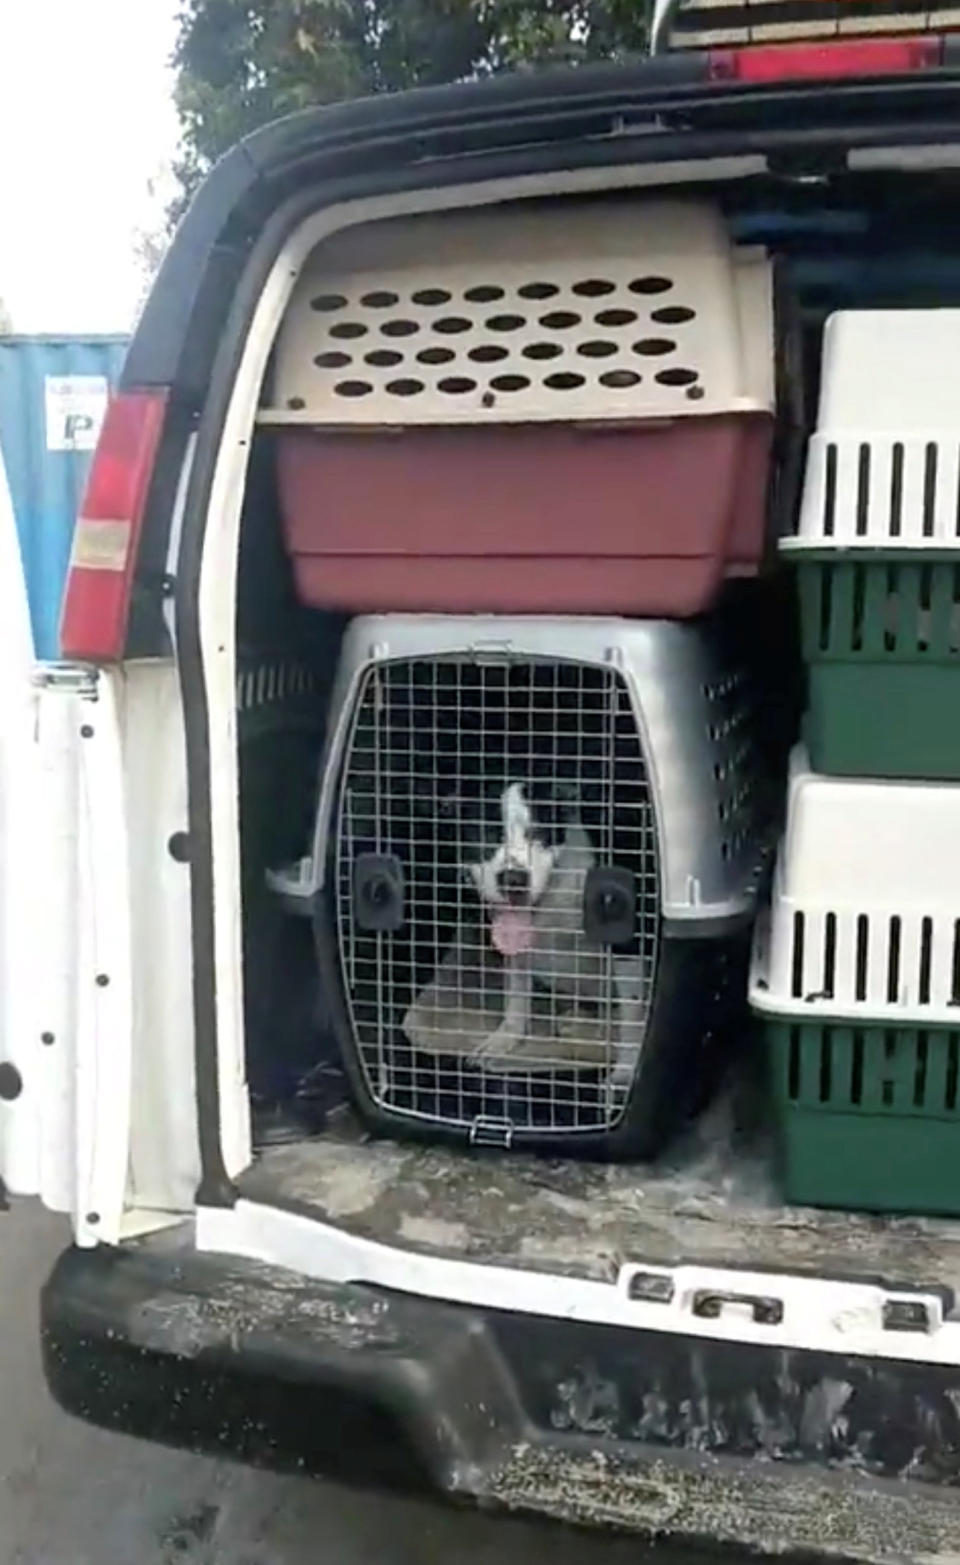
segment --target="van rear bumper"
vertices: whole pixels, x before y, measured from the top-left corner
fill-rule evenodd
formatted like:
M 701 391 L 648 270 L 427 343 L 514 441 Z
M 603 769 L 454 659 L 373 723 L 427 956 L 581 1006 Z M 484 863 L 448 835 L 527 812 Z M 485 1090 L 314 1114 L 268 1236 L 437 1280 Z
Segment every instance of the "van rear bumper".
M 326 1285 L 253 1262 L 196 1254 L 183 1231 L 119 1249 L 69 1250 L 60 1258 L 42 1294 L 44 1366 L 51 1392 L 66 1410 L 90 1421 L 162 1442 L 230 1453 L 262 1465 L 305 1470 L 374 1485 L 429 1489 L 461 1501 L 699 1544 L 735 1543 L 742 1549 L 874 1561 L 955 1559 L 960 1525 L 960 1370 L 793 1353 L 469 1309 L 356 1285 Z M 881 1451 L 909 1453 L 896 1476 Z M 699 1386 L 699 1396 L 679 1398 L 684 1374 Z M 735 1428 L 752 1422 L 754 1448 Z

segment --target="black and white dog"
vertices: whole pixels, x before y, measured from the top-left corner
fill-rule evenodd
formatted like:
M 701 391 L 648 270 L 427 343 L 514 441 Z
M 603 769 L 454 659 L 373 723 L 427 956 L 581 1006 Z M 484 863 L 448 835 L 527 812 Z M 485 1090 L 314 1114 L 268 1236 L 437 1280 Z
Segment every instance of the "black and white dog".
M 555 1004 L 587 1008 L 601 1004 L 604 968 L 602 948 L 588 940 L 583 930 L 584 885 L 597 859 L 572 790 L 551 780 L 511 783 L 485 792 L 477 801 L 458 801 L 463 874 L 479 895 L 491 944 L 504 964 L 504 1008 L 501 1022 L 475 1055 L 488 1063 L 508 1057 L 530 1036 L 534 983 L 551 996 Z

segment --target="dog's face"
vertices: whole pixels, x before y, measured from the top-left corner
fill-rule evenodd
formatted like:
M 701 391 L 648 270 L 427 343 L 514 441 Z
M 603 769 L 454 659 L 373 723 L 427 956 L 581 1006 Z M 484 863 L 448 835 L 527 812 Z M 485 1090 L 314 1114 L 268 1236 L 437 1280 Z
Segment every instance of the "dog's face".
M 543 895 L 552 876 L 573 813 L 570 802 L 557 787 L 509 783 L 501 789 L 491 790 L 475 801 L 464 801 L 459 805 L 460 827 L 464 869 L 490 914 L 493 943 L 504 955 L 527 949 L 532 942 L 532 912 Z

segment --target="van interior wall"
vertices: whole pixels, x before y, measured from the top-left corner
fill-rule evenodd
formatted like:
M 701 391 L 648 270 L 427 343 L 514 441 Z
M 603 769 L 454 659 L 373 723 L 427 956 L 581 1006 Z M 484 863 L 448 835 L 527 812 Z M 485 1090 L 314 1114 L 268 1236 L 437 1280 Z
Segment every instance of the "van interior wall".
M 237 612 L 245 1000 L 248 1078 L 255 1115 L 298 1108 L 289 1125 L 291 1132 L 322 1122 L 324 1110 L 343 1091 L 320 988 L 310 920 L 286 913 L 266 885 L 266 871 L 301 858 L 310 844 L 327 705 L 346 617 L 305 609 L 298 603 L 282 539 L 270 435 L 260 431 L 254 441 L 242 522 Z M 825 319 L 834 309 L 960 305 L 960 221 L 956 219 L 959 177 L 953 173 L 922 176 L 872 175 L 815 185 L 783 181 L 730 190 L 723 197 L 735 230 L 744 242 L 764 243 L 781 257 L 803 314 L 804 412 L 810 426 L 819 388 L 820 346 Z M 771 781 L 778 786 L 788 745 L 796 735 L 803 696 L 791 582 L 775 570 L 759 584 L 735 583 L 727 597 L 727 621 L 760 678 Z
M 266 871 L 297 860 L 306 850 L 312 829 L 328 696 L 344 626 L 343 617 L 302 609 L 294 592 L 290 567 L 281 538 L 270 442 L 259 438 L 253 446 L 241 531 L 237 615 L 244 988 L 248 1080 L 255 1113 L 294 1099 L 305 1076 L 318 1064 L 323 1036 L 311 921 L 286 915 L 267 886 Z

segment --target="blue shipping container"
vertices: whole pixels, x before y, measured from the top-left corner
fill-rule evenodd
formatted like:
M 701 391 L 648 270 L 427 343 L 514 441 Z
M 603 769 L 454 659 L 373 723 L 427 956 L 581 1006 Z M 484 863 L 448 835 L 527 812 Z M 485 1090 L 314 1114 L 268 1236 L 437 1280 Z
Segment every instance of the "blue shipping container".
M 59 620 L 75 519 L 111 388 L 117 380 L 128 342 L 127 337 L 21 336 L 0 337 L 0 446 L 13 505 L 28 594 L 36 655 L 49 660 L 59 656 Z

